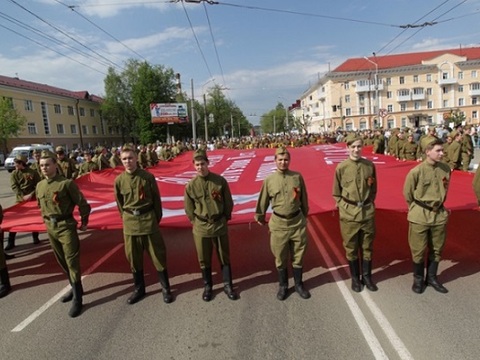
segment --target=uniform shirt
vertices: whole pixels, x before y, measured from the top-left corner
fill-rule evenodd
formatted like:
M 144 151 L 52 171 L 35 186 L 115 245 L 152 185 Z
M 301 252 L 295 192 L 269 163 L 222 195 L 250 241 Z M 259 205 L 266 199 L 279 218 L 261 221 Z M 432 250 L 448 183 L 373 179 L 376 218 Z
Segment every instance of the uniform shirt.
M 39 162 L 36 161 L 30 165 L 29 168 L 32 170 L 36 171 L 39 175 L 40 179 L 43 179 L 44 177 L 43 172 L 42 174 Z
M 100 154 L 97 156 L 96 163 L 98 167 L 98 170 L 102 170 L 105 169 L 110 168 L 110 164 L 108 160 L 104 154 Z
M 446 152 L 447 156 L 448 166 L 449 164 L 450 169 L 460 169 L 461 165 L 461 144 L 457 141 L 454 140 L 448 147 Z
M 66 156 L 62 160 L 58 159 L 57 162 L 57 166 L 61 175 L 62 175 L 68 179 L 75 179 L 78 173 L 76 167 L 75 161 Z
M 78 206 L 82 224 L 87 224 L 91 208 L 76 184 L 73 180 L 67 179 L 63 176 L 57 174 L 56 176 L 50 179 L 44 179 L 37 184 L 36 192 L 37 202 L 40 208 L 43 217 L 49 217 L 62 216 L 66 217 L 73 214 L 75 206 Z
M 478 168 L 473 179 L 472 185 L 476 196 L 478 205 L 480 206 L 480 171 Z
M 377 189 L 376 169 L 373 163 L 367 159 L 361 158 L 357 161 L 348 158 L 336 166 L 333 188 L 333 194 L 339 210 L 340 219 L 357 222 L 361 222 L 373 218 L 375 210 L 374 203 L 376 197 Z M 344 199 L 355 202 L 365 202 L 370 202 L 362 207 L 347 203 Z
M 99 170 L 98 166 L 95 162 L 91 161 L 87 161 L 83 163 L 82 163 L 79 168 L 79 175 L 83 175 L 93 171 L 95 171 Z
M 148 163 L 147 156 L 146 152 L 142 151 L 141 150 L 138 154 L 138 166 L 144 169 L 147 167 L 148 167 Z
M 473 157 L 474 149 L 472 138 L 470 134 L 464 134 L 462 140 L 462 147 L 461 152 L 469 155 Z
M 117 153 L 113 154 L 112 155 L 109 160 L 110 167 L 113 168 L 117 167 L 118 166 L 122 165 L 122 163 L 120 158 Z
M 401 158 L 407 160 L 416 160 L 418 145 L 414 142 L 410 142 L 406 141 L 402 149 L 402 154 Z
M 162 218 L 162 208 L 160 194 L 156 181 L 153 175 L 145 170 L 138 168 L 131 173 L 125 171 L 116 177 L 114 184 L 115 197 L 118 209 L 122 217 L 123 223 L 123 232 L 127 235 L 147 235 L 155 233 L 159 231 L 159 223 Z M 140 211 L 150 209 L 152 210 L 140 215 L 134 215 L 124 211 L 126 209 L 132 211 L 138 210 Z
M 255 221 L 265 222 L 266 213 L 270 205 L 274 213 L 284 216 L 291 215 L 299 211 L 304 215 L 287 220 L 277 215 L 273 214 L 269 222 L 269 228 L 276 230 L 293 228 L 297 226 L 305 226 L 307 216 L 309 211 L 307 189 L 303 178 L 300 173 L 289 170 L 283 172 L 277 170 L 275 173 L 271 174 L 264 180 L 259 196 L 256 207 L 255 216 Z
M 425 161 L 409 171 L 405 181 L 403 192 L 409 207 L 407 221 L 421 225 L 441 225 L 447 223 L 448 213 L 443 207 L 437 212 L 428 210 L 417 204 L 414 200 L 419 201 L 431 207 L 437 207 L 441 205 L 445 202 L 451 173 L 450 168 L 444 162 L 439 162 L 432 165 Z
M 37 184 L 41 179 L 37 171 L 29 168 L 25 168 L 21 170 L 15 169 L 12 173 L 10 177 L 10 181 L 12 190 L 15 194 L 17 203 L 23 201 L 23 196 L 27 195 L 35 191 L 35 188 Z
M 185 211 L 187 216 L 193 225 L 193 233 L 200 236 L 211 237 L 225 235 L 227 232 L 227 221 L 231 219 L 231 215 L 233 210 L 233 201 L 229 186 L 225 178 L 215 173 L 210 172 L 204 177 L 197 175 L 186 185 L 184 193 L 184 201 Z M 219 218 L 218 221 L 206 222 L 201 220 L 197 216 L 206 219 Z

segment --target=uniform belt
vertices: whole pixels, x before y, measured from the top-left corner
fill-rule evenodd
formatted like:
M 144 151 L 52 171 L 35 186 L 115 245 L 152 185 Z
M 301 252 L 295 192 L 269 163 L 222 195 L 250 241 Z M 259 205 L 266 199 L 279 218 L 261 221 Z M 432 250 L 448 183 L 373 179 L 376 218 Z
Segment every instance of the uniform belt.
M 371 203 L 371 201 L 372 200 L 368 199 L 364 201 L 356 202 L 348 199 L 344 197 L 342 197 L 343 201 L 344 201 L 349 204 L 352 205 L 359 207 L 362 207 Z
M 444 208 L 443 205 L 443 203 L 437 206 L 430 206 L 423 202 L 418 200 L 414 199 L 414 203 L 425 209 L 436 213 L 440 211 L 440 210 Z
M 277 214 L 274 210 L 273 214 L 283 219 L 292 219 L 299 215 L 301 211 L 300 209 L 292 213 L 287 215 L 283 215 L 278 213 Z
M 74 217 L 70 214 L 68 215 L 58 215 L 44 216 L 44 217 L 46 220 L 54 223 L 66 220 L 72 219 Z
M 126 209 L 128 208 L 123 209 L 123 211 L 130 214 L 135 216 L 139 216 L 147 213 L 153 210 L 153 207 L 151 206 L 143 208 L 134 210 L 130 209 Z
M 199 216 L 201 215 L 194 214 L 196 218 L 203 222 L 205 222 L 211 224 L 215 223 L 222 219 L 225 215 L 223 214 L 219 214 L 207 217 Z

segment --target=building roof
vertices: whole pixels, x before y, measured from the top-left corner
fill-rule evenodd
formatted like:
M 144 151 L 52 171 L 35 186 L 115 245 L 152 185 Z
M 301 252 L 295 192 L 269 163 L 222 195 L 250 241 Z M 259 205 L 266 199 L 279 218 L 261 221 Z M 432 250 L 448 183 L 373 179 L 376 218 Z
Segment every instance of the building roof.
M 0 86 L 10 87 L 19 89 L 32 91 L 49 94 L 77 99 L 82 100 L 88 100 L 97 102 L 101 102 L 103 99 L 95 95 L 91 95 L 86 91 L 72 91 L 43 84 L 28 81 L 17 78 L 8 77 L 0 75 Z
M 388 69 L 416 65 L 422 65 L 422 61 L 430 60 L 445 54 L 450 54 L 465 57 L 469 60 L 480 60 L 480 47 L 472 47 L 470 48 L 466 48 L 448 49 L 432 51 L 412 53 L 406 53 L 390 55 L 368 57 L 369 60 L 377 64 L 379 70 L 384 69 Z M 333 70 L 333 72 L 347 72 L 375 70 L 375 65 L 363 58 L 350 58 Z

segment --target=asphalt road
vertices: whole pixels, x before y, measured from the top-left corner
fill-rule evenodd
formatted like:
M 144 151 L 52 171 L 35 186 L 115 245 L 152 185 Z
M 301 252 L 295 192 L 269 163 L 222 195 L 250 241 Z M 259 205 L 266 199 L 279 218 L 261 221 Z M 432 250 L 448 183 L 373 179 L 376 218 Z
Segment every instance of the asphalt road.
M 231 227 L 231 254 L 235 287 L 241 296 L 238 301 L 230 301 L 222 291 L 218 262 L 214 267 L 215 297 L 209 304 L 201 300 L 202 284 L 190 229 L 162 229 L 168 251 L 169 270 L 175 302 L 167 305 L 163 303 L 155 271 L 147 257 L 145 267 L 148 297 L 133 306 L 125 303 L 132 289 L 132 280 L 122 247 L 121 231 L 88 231 L 82 234 L 81 250 L 85 305 L 83 314 L 74 320 L 67 316 L 69 305 L 56 301 L 68 284 L 54 258 L 44 234 L 40 245 L 32 245 L 29 234 L 19 234 L 14 259 L 8 262 L 13 291 L 0 301 L 0 359 L 262 359 L 479 359 L 480 337 L 478 333 L 480 285 L 478 279 L 480 252 L 476 239 L 460 230 L 450 234 L 438 277 L 450 291 L 446 296 L 429 288 L 422 296 L 411 292 L 412 276 L 407 241 L 392 242 L 392 231 L 406 234 L 405 214 L 378 214 L 377 223 L 390 223 L 378 232 L 375 245 L 374 279 L 378 282 L 379 291 L 356 294 L 351 291 L 342 247 L 338 237 L 338 219 L 330 214 L 309 220 L 310 243 L 305 260 L 305 286 L 311 290 L 312 298 L 305 301 L 293 292 L 283 303 L 276 299 L 277 280 L 266 229 L 255 224 Z M 9 187 L 9 175 L 3 168 L 0 172 L 0 202 L 4 208 L 14 204 L 14 199 Z M 472 214 L 464 219 L 466 226 L 475 226 L 480 215 Z M 456 223 L 464 215 L 457 214 Z

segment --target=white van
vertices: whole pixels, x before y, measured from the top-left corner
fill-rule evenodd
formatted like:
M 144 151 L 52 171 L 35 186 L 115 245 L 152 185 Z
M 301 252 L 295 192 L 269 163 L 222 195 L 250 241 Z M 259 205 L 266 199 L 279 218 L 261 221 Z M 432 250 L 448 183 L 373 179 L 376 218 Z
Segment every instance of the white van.
M 14 162 L 16 155 L 22 155 L 26 156 L 28 160 L 28 164 L 31 164 L 35 162 L 35 160 L 33 157 L 33 151 L 36 149 L 44 150 L 48 150 L 52 152 L 54 151 L 52 145 L 36 144 L 30 145 L 24 145 L 15 147 L 9 155 L 5 161 L 4 167 L 9 171 L 7 172 L 11 172 L 15 169 Z

